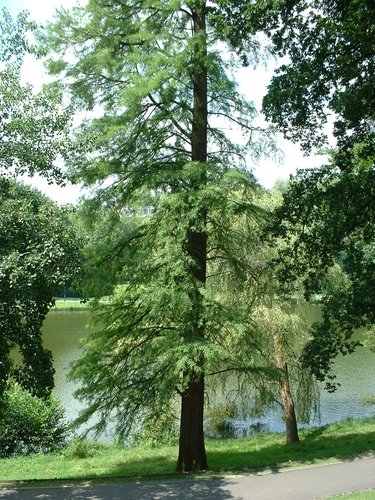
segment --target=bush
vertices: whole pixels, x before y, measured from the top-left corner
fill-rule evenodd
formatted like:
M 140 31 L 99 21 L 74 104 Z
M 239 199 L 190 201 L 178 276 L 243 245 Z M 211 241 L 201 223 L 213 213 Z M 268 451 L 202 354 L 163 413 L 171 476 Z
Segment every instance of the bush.
M 38 398 L 22 388 L 19 384 L 12 382 L 8 386 L 0 406 L 0 456 L 4 457 L 21 454 L 28 454 L 40 452 L 49 452 L 61 448 L 65 443 L 67 435 L 67 427 L 64 417 L 64 411 L 58 401 L 52 396 L 47 399 Z
M 238 417 L 238 411 L 234 402 L 226 402 L 218 404 L 212 405 L 206 410 L 205 431 L 207 436 L 215 438 L 232 438 L 236 437 L 235 429 L 232 424 L 231 420 Z
M 139 430 L 133 433 L 132 438 L 132 444 L 146 448 L 156 448 L 160 446 L 172 446 L 177 445 L 179 437 L 179 423 L 171 408 L 165 408 L 163 413 L 156 418 L 151 417 L 145 418 Z
M 70 459 L 80 459 L 91 458 L 95 456 L 101 450 L 105 449 L 105 445 L 96 441 L 92 441 L 86 438 L 82 437 L 74 437 L 68 444 L 63 453 L 64 457 Z

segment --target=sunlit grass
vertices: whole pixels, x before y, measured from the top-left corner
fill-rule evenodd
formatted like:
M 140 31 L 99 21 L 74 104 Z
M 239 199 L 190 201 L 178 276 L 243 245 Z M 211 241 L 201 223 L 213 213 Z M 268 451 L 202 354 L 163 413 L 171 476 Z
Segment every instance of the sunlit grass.
M 87 302 L 82 302 L 81 299 L 77 298 L 65 298 L 67 299 L 60 298 L 56 298 L 55 301 L 55 305 L 50 309 L 53 310 L 68 310 L 85 309 L 89 306 Z
M 363 492 L 352 493 L 331 497 L 330 496 L 330 500 L 374 500 L 375 498 L 375 489 L 370 489 L 372 490 L 361 491 Z
M 259 434 L 249 438 L 221 440 L 211 439 L 206 442 L 207 456 L 211 474 L 223 474 L 256 470 L 277 470 L 283 467 L 333 461 L 356 456 L 363 453 L 375 453 L 375 419 L 365 419 L 363 420 L 347 420 L 320 428 L 301 431 L 301 442 L 287 447 L 284 443 L 285 436 L 281 434 Z M 177 456 L 177 447 L 165 447 L 146 449 L 141 447 L 103 446 L 94 449 L 87 458 L 74 458 L 66 452 L 4 459 L 0 459 L 0 479 L 6 480 L 53 479 L 77 479 L 127 477 L 170 475 L 174 473 Z

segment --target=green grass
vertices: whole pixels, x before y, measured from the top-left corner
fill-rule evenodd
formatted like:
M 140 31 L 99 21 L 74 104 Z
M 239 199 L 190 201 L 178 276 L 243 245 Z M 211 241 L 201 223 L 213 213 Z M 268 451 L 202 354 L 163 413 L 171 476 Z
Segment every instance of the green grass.
M 234 440 L 207 440 L 206 444 L 208 461 L 211 474 L 222 475 L 230 473 L 266 470 L 276 471 L 285 467 L 334 461 L 363 454 L 375 452 L 375 419 L 365 419 L 363 420 L 347 420 L 321 428 L 312 429 L 301 432 L 301 442 L 290 446 L 284 445 L 284 434 L 259 434 L 253 437 Z M 0 459 L 0 480 L 33 480 L 105 478 L 173 475 L 177 457 L 177 447 L 163 447 L 150 449 L 113 446 L 94 447 L 90 453 L 94 456 L 83 458 L 72 458 L 67 452 L 14 458 Z
M 80 310 L 85 309 L 89 306 L 87 302 L 84 303 L 80 301 L 82 300 L 78 298 L 66 298 L 65 300 L 62 298 L 56 298 L 55 301 L 55 305 L 50 309 L 53 310 Z
M 342 495 L 331 497 L 330 496 L 330 500 L 338 499 L 343 500 L 374 500 L 375 498 L 375 490 L 371 489 L 372 490 L 361 491 L 363 492 L 350 493 Z

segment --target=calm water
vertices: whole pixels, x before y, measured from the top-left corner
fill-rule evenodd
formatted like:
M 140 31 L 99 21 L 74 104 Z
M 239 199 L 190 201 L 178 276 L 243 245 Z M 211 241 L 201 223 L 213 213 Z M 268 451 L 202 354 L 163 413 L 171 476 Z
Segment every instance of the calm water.
M 333 395 L 321 390 L 321 425 L 348 417 L 353 417 L 357 418 L 371 415 L 374 412 L 372 408 L 361 404 L 361 399 L 365 393 L 375 394 L 375 353 L 363 348 L 358 348 L 356 352 L 351 355 L 339 358 L 335 364 L 335 373 L 341 385 Z M 88 332 L 87 322 L 89 317 L 87 311 L 53 311 L 49 313 L 44 325 L 43 332 L 46 347 L 52 350 L 56 372 L 55 379 L 55 392 L 66 409 L 67 419 L 75 419 L 80 408 L 80 404 L 74 399 L 73 394 L 75 385 L 66 378 L 71 362 L 79 357 L 80 347 L 80 339 L 86 336 Z M 271 431 L 284 431 L 284 426 L 279 413 L 271 412 L 264 418 L 259 420 L 267 425 Z M 238 421 L 238 428 L 239 434 L 248 427 L 251 422 L 247 421 Z M 312 310 L 311 314 L 316 317 L 317 311 Z

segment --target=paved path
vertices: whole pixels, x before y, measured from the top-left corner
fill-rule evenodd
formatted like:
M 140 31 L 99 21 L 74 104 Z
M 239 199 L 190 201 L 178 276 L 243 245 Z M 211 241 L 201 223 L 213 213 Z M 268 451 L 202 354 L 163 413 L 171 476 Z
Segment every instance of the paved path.
M 278 472 L 255 475 L 227 477 L 220 479 L 209 479 L 156 482 L 99 484 L 61 487 L 6 489 L 0 490 L 0 497 L 6 500 L 19 499 L 80 499 L 103 500 L 111 499 L 159 500 L 163 499 L 202 500 L 244 499 L 259 500 L 305 500 L 320 499 L 348 492 L 375 488 L 375 457 L 371 457 L 328 465 L 316 466 Z

